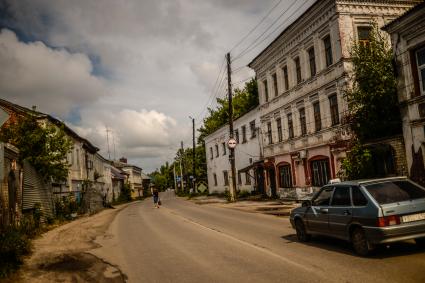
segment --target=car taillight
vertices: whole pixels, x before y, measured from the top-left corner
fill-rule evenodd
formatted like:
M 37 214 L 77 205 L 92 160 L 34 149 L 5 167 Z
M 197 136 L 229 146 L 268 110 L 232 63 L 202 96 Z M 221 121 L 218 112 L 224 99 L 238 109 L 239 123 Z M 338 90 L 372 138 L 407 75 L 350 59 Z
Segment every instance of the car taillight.
M 378 227 L 383 227 L 395 225 L 400 224 L 400 217 L 396 215 L 390 215 L 392 216 L 380 217 L 378 219 Z

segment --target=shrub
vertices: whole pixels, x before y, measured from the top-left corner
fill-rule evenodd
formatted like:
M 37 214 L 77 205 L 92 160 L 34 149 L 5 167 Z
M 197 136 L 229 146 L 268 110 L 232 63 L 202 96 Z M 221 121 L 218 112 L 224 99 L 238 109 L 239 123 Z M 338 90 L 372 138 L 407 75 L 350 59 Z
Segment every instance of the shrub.
M 0 232 L 0 277 L 6 277 L 11 272 L 15 270 L 22 264 L 23 260 L 23 256 L 29 254 L 31 250 L 31 244 L 28 236 L 23 233 L 15 228 L 10 228 L 10 229 Z

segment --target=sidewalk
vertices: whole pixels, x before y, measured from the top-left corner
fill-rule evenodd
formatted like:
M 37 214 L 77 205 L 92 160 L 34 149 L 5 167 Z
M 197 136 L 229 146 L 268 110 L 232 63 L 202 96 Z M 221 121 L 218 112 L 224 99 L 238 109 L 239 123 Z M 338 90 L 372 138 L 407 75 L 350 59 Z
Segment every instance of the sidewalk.
M 225 199 L 216 197 L 206 196 L 196 197 L 190 200 L 200 205 L 210 205 L 238 210 L 253 213 L 262 213 L 264 214 L 285 217 L 289 216 L 291 210 L 301 205 L 301 204 L 293 201 L 271 200 L 251 201 L 253 200 L 243 200 L 232 203 L 229 202 Z

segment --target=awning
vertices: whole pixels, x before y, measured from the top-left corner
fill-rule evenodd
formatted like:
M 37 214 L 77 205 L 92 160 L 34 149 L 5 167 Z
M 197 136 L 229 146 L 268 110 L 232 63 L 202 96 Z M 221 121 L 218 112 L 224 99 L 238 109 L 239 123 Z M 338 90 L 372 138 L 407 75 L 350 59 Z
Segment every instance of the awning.
M 258 160 L 247 166 L 238 170 L 240 172 L 246 172 L 252 169 L 252 168 L 259 167 L 264 165 L 264 160 Z

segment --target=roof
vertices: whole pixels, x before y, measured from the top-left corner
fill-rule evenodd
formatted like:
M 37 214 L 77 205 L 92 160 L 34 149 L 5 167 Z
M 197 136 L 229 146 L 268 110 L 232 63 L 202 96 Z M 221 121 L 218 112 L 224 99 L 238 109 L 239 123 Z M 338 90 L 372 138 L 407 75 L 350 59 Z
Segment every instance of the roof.
M 151 178 L 149 176 L 142 172 L 141 175 L 142 179 L 146 180 L 150 180 Z
M 334 185 L 348 185 L 352 186 L 365 185 L 375 183 L 385 182 L 392 181 L 403 180 L 407 180 L 407 177 L 403 176 L 399 177 L 393 177 L 383 178 L 367 179 L 357 180 L 347 181 L 331 184 Z
M 389 23 L 383 27 L 382 26 L 382 30 L 384 30 L 388 32 L 391 29 L 396 25 L 410 17 L 413 14 L 424 9 L 425 7 L 425 2 L 423 2 L 419 4 L 407 11 L 399 17 Z
M 128 175 L 127 173 L 123 172 L 117 168 L 113 166 L 112 165 L 111 170 L 112 178 L 117 179 L 118 179 L 124 180 L 126 176 L 127 175 Z
M 129 167 L 141 170 L 143 169 L 139 167 L 138 166 L 122 162 L 118 161 L 112 161 L 112 164 L 116 167 L 121 169 L 122 168 Z
M 86 139 L 80 136 L 73 130 L 69 127 L 62 121 L 50 115 L 21 106 L 5 100 L 0 98 L 0 105 L 18 113 L 24 115 L 29 115 L 34 117 L 37 119 L 48 119 L 52 123 L 58 126 L 63 126 L 66 133 L 70 136 L 82 142 L 85 149 L 86 149 L 91 153 L 96 153 L 99 149 Z

